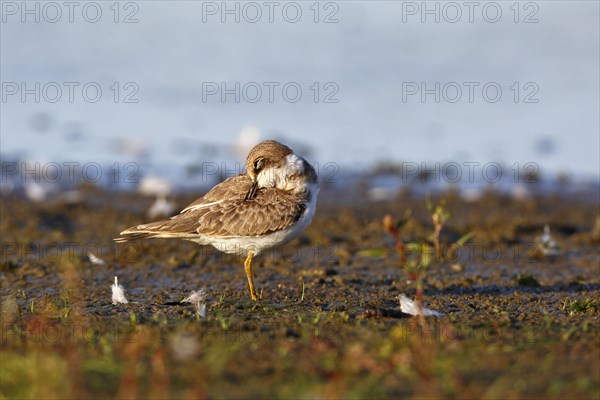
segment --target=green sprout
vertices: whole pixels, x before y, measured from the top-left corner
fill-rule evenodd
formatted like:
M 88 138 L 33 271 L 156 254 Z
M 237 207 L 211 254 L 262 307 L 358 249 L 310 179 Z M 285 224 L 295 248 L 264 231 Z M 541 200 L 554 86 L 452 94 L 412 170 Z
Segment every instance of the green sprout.
M 563 301 L 562 308 L 563 311 L 568 311 L 570 316 L 577 314 L 592 314 L 600 310 L 600 307 L 590 298 L 582 300 L 575 299 L 571 301 L 568 297 Z
M 449 221 L 451 214 L 445 208 L 445 201 L 442 200 L 439 204 L 434 205 L 428 197 L 426 204 L 427 208 L 430 212 L 433 225 L 433 233 L 425 240 L 420 240 L 413 242 L 404 242 L 400 236 L 401 228 L 411 219 L 411 213 L 408 209 L 402 218 L 396 221 L 390 214 L 386 215 L 383 219 L 383 223 L 384 231 L 390 235 L 394 240 L 394 247 L 400 258 L 400 264 L 403 269 L 415 283 L 416 291 L 416 300 L 419 305 L 422 304 L 423 296 L 423 281 L 426 269 L 430 266 L 434 256 L 436 261 L 443 261 L 445 260 L 440 239 L 441 232 L 445 224 Z M 469 232 L 461 237 L 454 245 L 455 247 L 463 245 L 473 237 L 473 233 Z
M 445 208 L 445 200 L 440 201 L 440 203 L 435 206 L 432 202 L 431 197 L 426 198 L 426 204 L 427 208 L 431 215 L 434 228 L 434 231 L 432 235 L 432 241 L 435 249 L 435 253 L 438 258 L 442 258 L 442 254 L 440 242 L 440 234 L 444 225 L 451 218 L 451 214 Z

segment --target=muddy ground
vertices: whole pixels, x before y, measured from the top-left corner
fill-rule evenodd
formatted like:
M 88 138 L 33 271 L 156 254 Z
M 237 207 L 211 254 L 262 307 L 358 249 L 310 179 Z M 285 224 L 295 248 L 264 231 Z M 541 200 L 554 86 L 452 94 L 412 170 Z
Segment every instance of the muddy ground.
M 446 246 L 469 231 L 476 235 L 448 260 L 436 259 L 425 272 L 425 305 L 446 315 L 421 321 L 400 313 L 397 295 L 415 296 L 415 286 L 401 266 L 381 222 L 387 212 L 399 218 L 409 208 L 413 217 L 401 229 L 402 240 L 426 240 L 433 230 L 423 197 L 405 191 L 395 200 L 383 202 L 360 201 L 360 189 L 351 195 L 323 190 L 314 221 L 302 236 L 286 246 L 255 258 L 255 282 L 261 299 L 256 303 L 250 300 L 241 259 L 183 241 L 150 240 L 130 245 L 115 245 L 112 240 L 124 228 L 147 221 L 145 214 L 153 199 L 86 186 L 82 202 L 68 205 L 57 202 L 32 203 L 16 196 L 1 198 L 2 256 L 0 266 L 2 306 L 1 398 L 255 398 L 259 396 L 290 398 L 389 398 L 397 396 L 459 398 L 600 398 L 600 223 L 598 199 L 548 193 L 518 200 L 491 191 L 475 202 L 466 202 L 454 192 L 441 193 L 452 216 L 440 235 Z M 200 317 L 193 305 L 179 302 L 193 291 L 205 288 L 209 294 L 206 317 Z M 556 254 L 544 255 L 537 240 L 547 223 L 559 248 Z M 112 305 L 111 286 L 117 275 L 130 304 Z M 181 208 L 194 199 L 194 195 L 179 195 L 175 200 Z M 105 265 L 90 261 L 88 251 L 102 259 Z M 384 248 L 388 254 L 365 251 Z

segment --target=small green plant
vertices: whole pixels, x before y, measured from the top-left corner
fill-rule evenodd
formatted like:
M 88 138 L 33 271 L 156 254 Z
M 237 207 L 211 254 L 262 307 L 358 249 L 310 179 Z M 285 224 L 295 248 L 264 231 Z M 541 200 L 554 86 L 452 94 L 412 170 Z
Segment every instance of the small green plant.
M 446 222 L 451 218 L 451 214 L 445 208 L 445 202 L 443 199 L 438 205 L 434 205 L 430 197 L 427 197 L 426 204 L 427 208 L 431 215 L 434 228 L 434 231 L 432 235 L 431 240 L 434 246 L 436 256 L 441 259 L 442 255 L 440 241 L 440 234 L 443 227 Z
M 395 241 L 394 247 L 399 255 L 401 268 L 407 272 L 411 280 L 415 281 L 416 293 L 416 300 L 419 307 L 422 303 L 423 295 L 423 281 L 425 272 L 435 258 L 436 261 L 444 261 L 445 257 L 442 250 L 442 244 L 440 238 L 441 232 L 445 224 L 449 221 L 451 214 L 445 209 L 445 200 L 435 205 L 429 197 L 426 202 L 427 208 L 431 214 L 433 226 L 433 232 L 427 239 L 418 241 L 405 243 L 400 236 L 401 228 L 411 219 L 411 214 L 408 210 L 401 219 L 395 222 L 393 217 L 389 214 L 384 217 L 383 222 L 384 229 Z M 472 238 L 474 235 L 470 232 L 461 237 L 453 246 L 455 248 L 462 245 Z
M 321 319 L 321 313 L 317 313 L 314 317 L 312 321 L 312 324 L 318 324 Z
M 524 274 L 518 274 L 517 277 L 517 282 L 519 286 L 528 287 L 539 287 L 540 285 L 536 278 L 530 275 Z
M 130 312 L 129 316 L 130 322 L 130 323 L 135 325 L 136 323 L 137 325 L 137 317 L 135 313 L 134 312 Z
M 301 295 L 300 302 L 303 302 L 305 295 L 305 284 L 303 280 L 302 285 L 302 291 Z
M 233 321 L 229 318 L 219 315 L 218 318 L 219 321 L 223 330 L 229 330 L 229 329 L 232 325 Z
M 226 296 L 225 290 L 221 295 L 218 302 L 218 305 L 222 305 L 224 302 L 224 300 Z
M 592 314 L 597 312 L 600 308 L 595 302 L 595 301 L 589 298 L 582 300 L 577 299 L 571 300 L 568 297 L 563 301 L 562 308 L 563 311 L 568 311 L 570 316 L 577 314 Z

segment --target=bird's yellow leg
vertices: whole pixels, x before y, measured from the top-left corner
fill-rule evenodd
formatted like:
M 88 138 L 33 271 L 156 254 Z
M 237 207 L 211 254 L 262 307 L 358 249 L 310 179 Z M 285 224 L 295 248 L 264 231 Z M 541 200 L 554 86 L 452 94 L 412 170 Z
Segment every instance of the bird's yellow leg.
M 254 286 L 252 272 L 252 263 L 253 253 L 249 252 L 247 257 L 244 263 L 245 270 L 247 277 L 252 300 L 257 301 L 257 298 Z

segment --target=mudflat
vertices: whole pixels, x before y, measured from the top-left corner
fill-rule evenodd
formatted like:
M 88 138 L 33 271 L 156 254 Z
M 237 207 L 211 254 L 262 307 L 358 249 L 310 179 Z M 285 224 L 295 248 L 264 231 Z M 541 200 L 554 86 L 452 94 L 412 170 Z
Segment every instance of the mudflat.
M 491 191 L 470 203 L 451 191 L 438 194 L 450 216 L 440 235 L 444 257 L 434 258 L 423 274 L 425 306 L 445 315 L 421 319 L 401 313 L 397 296 L 415 297 L 415 284 L 404 270 L 381 221 L 386 214 L 399 218 L 412 209 L 411 219 L 401 227 L 400 236 L 405 241 L 429 240 L 433 225 L 422 196 L 407 191 L 384 203 L 345 200 L 340 207 L 337 192 L 322 192 L 314 222 L 298 239 L 283 247 L 258 256 L 254 261 L 258 303 L 250 299 L 241 259 L 190 242 L 155 239 L 117 246 L 112 240 L 122 229 L 147 221 L 145 214 L 153 199 L 86 186 L 81 203 L 33 202 L 14 196 L 1 199 L 2 256 L 0 266 L 2 306 L 1 398 L 205 398 L 310 397 L 333 398 L 449 397 L 472 398 L 598 398 L 600 394 L 600 224 L 598 200 L 548 193 L 518 199 Z M 199 288 L 207 290 L 206 316 L 202 317 L 194 304 L 180 302 Z M 128 304 L 112 304 L 110 289 L 116 275 L 124 289 Z M 546 224 L 557 247 L 547 253 L 539 244 Z M 470 231 L 474 234 L 468 242 L 449 251 L 451 244 Z M 181 194 L 174 199 L 181 209 L 197 196 Z

